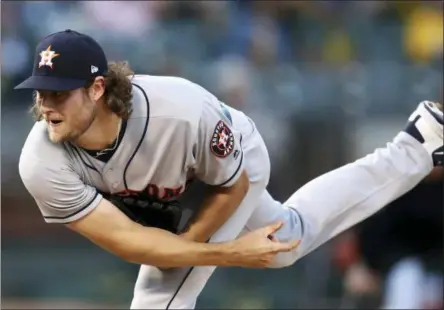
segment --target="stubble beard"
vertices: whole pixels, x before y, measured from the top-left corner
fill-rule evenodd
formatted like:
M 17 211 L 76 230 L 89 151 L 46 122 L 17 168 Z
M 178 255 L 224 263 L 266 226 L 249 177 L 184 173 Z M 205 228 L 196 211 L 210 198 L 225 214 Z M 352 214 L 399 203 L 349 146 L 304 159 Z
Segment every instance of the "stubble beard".
M 69 130 L 69 131 L 62 133 L 55 132 L 48 129 L 48 136 L 51 142 L 56 143 L 63 143 L 68 142 L 75 143 L 77 139 L 81 136 L 90 128 L 96 117 L 96 111 L 92 111 L 88 120 L 83 122 L 81 126 L 77 126 L 77 128 Z M 62 126 L 66 126 L 66 124 L 62 124 Z

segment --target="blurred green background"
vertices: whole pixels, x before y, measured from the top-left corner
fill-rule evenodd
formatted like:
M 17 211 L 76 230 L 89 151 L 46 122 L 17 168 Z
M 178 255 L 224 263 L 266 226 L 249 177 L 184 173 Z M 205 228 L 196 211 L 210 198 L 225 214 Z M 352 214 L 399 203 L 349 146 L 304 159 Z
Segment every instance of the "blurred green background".
M 27 111 L 31 103 L 31 93 L 14 92 L 12 88 L 31 73 L 35 45 L 47 34 L 69 28 L 91 35 L 102 44 L 109 60 L 128 60 L 136 72 L 157 75 L 178 75 L 203 85 L 229 104 L 246 112 L 257 124 L 268 146 L 272 162 L 271 193 L 282 201 L 298 187 L 315 177 L 384 145 L 402 126 L 418 101 L 426 99 L 443 101 L 443 9 L 441 1 L 243 1 L 1 1 L 1 69 L 2 137 L 1 141 L 2 301 L 4 308 L 33 308 L 128 307 L 139 267 L 121 261 L 60 226 L 45 224 L 37 208 L 20 181 L 17 168 L 19 152 L 33 121 Z M 220 269 L 214 274 L 198 302 L 198 308 L 348 308 L 379 306 L 383 287 L 381 283 L 374 285 L 364 276 L 360 282 L 363 289 L 357 293 L 349 284 L 347 274 L 360 258 L 351 230 L 309 255 L 290 268 L 279 270 L 260 270 Z M 199 187 L 184 198 L 184 203 L 192 204 L 199 199 Z

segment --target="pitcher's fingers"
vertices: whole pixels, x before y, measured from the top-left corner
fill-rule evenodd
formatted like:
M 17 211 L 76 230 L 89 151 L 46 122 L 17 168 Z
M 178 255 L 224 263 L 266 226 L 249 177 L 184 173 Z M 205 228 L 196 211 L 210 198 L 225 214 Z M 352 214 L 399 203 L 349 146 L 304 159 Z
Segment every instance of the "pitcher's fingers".
M 282 222 L 278 222 L 267 226 L 263 228 L 267 236 L 271 235 L 278 230 L 283 226 L 283 224 Z
M 294 240 L 296 241 L 292 241 L 283 243 L 276 243 L 275 248 L 276 253 L 279 252 L 289 252 L 294 250 L 299 246 L 300 242 L 300 240 Z
M 295 240 L 290 242 L 289 243 L 290 248 L 289 251 L 295 250 L 298 246 L 299 248 L 299 246 L 301 242 L 300 240 Z
M 272 235 L 268 235 L 267 238 L 272 241 L 275 242 L 279 242 L 279 241 L 276 237 Z

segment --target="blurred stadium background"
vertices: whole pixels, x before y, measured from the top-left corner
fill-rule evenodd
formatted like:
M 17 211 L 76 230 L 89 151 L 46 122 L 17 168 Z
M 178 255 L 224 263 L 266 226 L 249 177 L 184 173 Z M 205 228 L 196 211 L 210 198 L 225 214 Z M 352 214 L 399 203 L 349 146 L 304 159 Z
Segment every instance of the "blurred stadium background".
M 69 28 L 90 34 L 102 44 L 110 60 L 128 60 L 136 72 L 158 75 L 179 75 L 201 84 L 229 104 L 246 112 L 255 120 L 267 143 L 272 161 L 271 192 L 282 201 L 296 188 L 315 177 L 384 145 L 398 130 L 419 100 L 429 99 L 443 102 L 443 12 L 442 1 L 244 1 L 152 1 L 138 2 L 112 1 L 1 1 L 1 71 L 2 135 L 1 144 L 2 166 L 1 192 L 2 214 L 2 308 L 81 308 L 128 307 L 139 267 L 118 260 L 62 227 L 45 224 L 37 208 L 24 189 L 18 175 L 17 166 L 20 150 L 32 122 L 27 110 L 31 102 L 31 93 L 14 91 L 12 87 L 31 73 L 34 46 L 47 34 Z M 359 250 L 357 227 L 345 233 L 300 261 L 293 267 L 281 270 L 257 270 L 219 269 L 213 276 L 198 302 L 198 308 L 344 308 L 379 307 L 385 290 L 381 275 L 365 266 L 365 258 Z M 200 198 L 198 187 L 185 198 L 185 203 L 192 204 Z M 442 230 L 442 208 L 437 226 Z

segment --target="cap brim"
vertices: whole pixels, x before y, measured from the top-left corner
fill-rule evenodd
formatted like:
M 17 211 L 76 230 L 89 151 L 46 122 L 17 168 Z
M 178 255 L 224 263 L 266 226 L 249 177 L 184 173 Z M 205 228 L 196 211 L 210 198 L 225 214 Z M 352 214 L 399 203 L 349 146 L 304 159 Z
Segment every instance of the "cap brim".
M 59 91 L 67 91 L 77 89 L 85 86 L 87 81 L 83 79 L 64 78 L 60 77 L 48 76 L 32 76 L 27 79 L 15 87 L 14 89 L 31 89 L 36 90 Z

